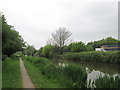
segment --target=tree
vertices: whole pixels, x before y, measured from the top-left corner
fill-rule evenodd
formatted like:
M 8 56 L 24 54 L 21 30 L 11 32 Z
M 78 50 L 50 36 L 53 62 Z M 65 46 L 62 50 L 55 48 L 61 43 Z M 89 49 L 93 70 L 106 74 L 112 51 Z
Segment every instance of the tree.
M 66 44 L 63 48 L 63 52 L 71 52 L 71 44 L 67 46 Z
M 32 46 L 28 45 L 24 51 L 23 53 L 26 55 L 30 56 L 34 56 L 35 52 L 36 54 L 36 48 L 35 50 L 34 46 L 30 45 Z
M 72 48 L 71 46 L 71 52 L 78 52 L 87 51 L 87 49 L 86 45 L 82 42 L 73 42 L 75 43 L 71 43 Z
M 47 45 L 52 45 L 52 46 L 56 45 L 53 39 L 51 38 L 50 38 L 46 41 Z
M 52 46 L 50 45 L 45 45 L 42 50 L 42 52 L 43 56 L 44 56 L 48 58 L 49 58 L 50 53 L 52 49 Z
M 2 16 L 2 54 L 4 55 L 8 55 L 9 56 L 13 54 L 14 53 L 19 52 L 17 51 L 22 51 L 24 46 L 25 46 L 24 40 L 22 38 L 19 34 L 20 33 L 15 30 L 13 30 L 13 26 L 7 24 L 7 22 L 3 14 Z
M 38 55 L 41 56 L 43 56 L 43 47 L 41 47 L 38 51 Z
M 104 45 L 113 45 L 120 44 L 120 41 L 111 37 L 107 37 L 107 38 L 100 40 L 92 42 L 88 42 L 88 44 L 86 45 L 93 47 L 95 50 L 95 48 L 99 48 Z
M 59 46 L 60 48 L 64 46 L 65 44 L 70 43 L 69 41 L 71 40 L 70 37 L 72 33 L 65 28 L 63 27 L 64 28 L 59 28 L 58 31 L 57 29 L 55 33 L 52 33 L 52 39 L 55 45 Z

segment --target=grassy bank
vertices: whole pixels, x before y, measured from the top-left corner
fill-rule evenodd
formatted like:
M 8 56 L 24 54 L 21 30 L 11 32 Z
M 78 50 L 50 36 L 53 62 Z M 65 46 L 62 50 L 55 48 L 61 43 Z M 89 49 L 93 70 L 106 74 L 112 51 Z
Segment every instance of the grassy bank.
M 120 63 L 120 55 L 119 57 L 120 52 L 116 51 L 109 51 L 105 52 L 101 51 L 90 51 L 92 52 L 87 52 L 73 53 L 67 53 L 60 56 L 64 59 L 76 61 L 83 61 L 92 62 L 96 62 L 111 63 Z
M 28 57 L 24 58 L 25 65 L 27 70 L 28 70 L 29 75 L 31 78 L 35 86 L 39 88 L 85 88 L 86 86 L 86 85 L 87 74 L 84 69 L 77 66 L 73 65 L 72 64 L 65 67 L 62 67 L 54 64 L 49 61 L 48 59 L 44 58 L 31 57 Z
M 95 80 L 92 84 L 92 87 L 97 88 L 119 88 L 120 90 L 120 77 L 118 76 L 113 77 L 106 75 L 102 76 L 104 77 L 100 76 L 99 77 L 99 78 Z
M 40 67 L 37 67 L 32 63 L 26 60 L 24 60 L 24 63 L 26 68 L 29 75 L 32 80 L 32 81 L 36 88 L 54 88 L 61 87 L 61 85 L 57 82 L 48 80 L 48 79 L 43 76 L 39 68 Z
M 24 59 L 26 70 L 27 68 L 28 73 L 32 80 L 32 81 L 36 88 L 87 88 L 87 82 L 86 83 L 87 75 L 85 69 L 80 67 L 80 66 L 70 63 L 66 65 L 68 66 L 63 67 L 59 66 L 55 64 L 54 64 L 47 59 L 46 58 L 30 57 L 25 57 Z M 102 77 L 101 76 L 92 83 L 92 87 L 97 88 L 119 88 L 120 79 L 117 75 L 115 78 L 115 79 L 111 76 L 104 75 L 106 76 Z M 88 87 L 91 87 L 90 84 Z
M 2 62 L 2 87 L 5 88 L 22 88 L 22 83 L 20 69 L 19 64 L 19 60 L 17 59 L 8 58 L 8 59 Z

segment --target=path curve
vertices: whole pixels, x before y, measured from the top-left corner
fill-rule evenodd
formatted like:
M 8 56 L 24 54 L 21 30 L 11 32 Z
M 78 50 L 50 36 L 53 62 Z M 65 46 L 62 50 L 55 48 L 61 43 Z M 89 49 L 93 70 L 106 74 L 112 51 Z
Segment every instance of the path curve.
M 20 68 L 22 79 L 23 88 L 35 88 L 35 87 L 32 82 L 29 76 L 28 75 L 24 65 L 24 63 L 20 57 Z

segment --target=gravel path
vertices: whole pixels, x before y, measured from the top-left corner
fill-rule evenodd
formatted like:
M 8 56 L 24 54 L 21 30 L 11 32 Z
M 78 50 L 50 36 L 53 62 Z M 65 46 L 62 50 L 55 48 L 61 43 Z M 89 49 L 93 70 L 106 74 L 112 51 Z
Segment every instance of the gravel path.
M 20 66 L 21 74 L 22 78 L 23 88 L 35 88 L 35 87 L 32 82 L 29 76 L 28 75 L 24 65 L 24 63 L 20 57 Z

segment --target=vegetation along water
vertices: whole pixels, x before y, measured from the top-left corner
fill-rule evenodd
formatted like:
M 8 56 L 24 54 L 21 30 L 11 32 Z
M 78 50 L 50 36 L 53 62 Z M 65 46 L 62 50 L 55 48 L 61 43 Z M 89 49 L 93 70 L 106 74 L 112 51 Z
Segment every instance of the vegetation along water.
M 20 59 L 21 57 L 24 62 L 26 70 L 32 81 L 36 89 L 37 88 L 120 88 L 120 50 L 120 40 L 111 37 L 107 37 L 100 40 L 88 42 L 89 43 L 85 43 L 82 41 L 73 42 L 71 39 L 72 34 L 67 28 L 63 27 L 58 28 L 56 31 L 51 34 L 51 38 L 48 39 L 46 45 L 42 46 L 38 50 L 32 45 L 27 44 L 24 40 L 14 28 L 13 26 L 8 24 L 6 20 L 4 15 L 0 15 L 0 21 L 2 21 L 1 28 L 2 26 L 2 31 L 0 29 L 0 33 L 2 32 L 2 54 L 0 57 L 0 59 L 2 55 L 2 76 L 2 87 L 5 88 L 22 88 L 22 82 L 20 69 L 19 64 L 19 57 Z

